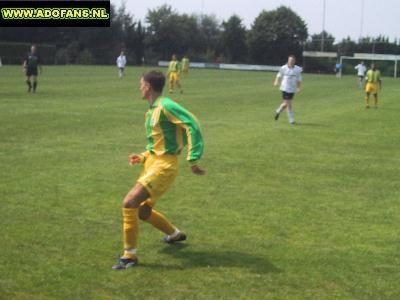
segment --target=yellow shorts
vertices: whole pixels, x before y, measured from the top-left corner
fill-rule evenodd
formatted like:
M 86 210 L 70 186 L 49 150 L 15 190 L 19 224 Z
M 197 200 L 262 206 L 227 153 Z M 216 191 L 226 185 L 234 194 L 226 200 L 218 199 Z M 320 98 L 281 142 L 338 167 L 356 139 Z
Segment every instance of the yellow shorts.
M 149 155 L 146 160 L 140 176 L 137 182 L 144 186 L 149 193 L 151 197 L 145 201 L 145 205 L 146 204 L 153 207 L 158 199 L 168 190 L 174 181 L 177 175 L 178 171 L 178 155 L 161 155 L 163 156 Z
M 378 85 L 375 83 L 367 83 L 366 86 L 365 91 L 368 93 L 377 94 L 378 92 Z
M 169 79 L 170 83 L 172 81 L 179 81 L 179 76 L 177 72 L 171 72 L 169 75 Z

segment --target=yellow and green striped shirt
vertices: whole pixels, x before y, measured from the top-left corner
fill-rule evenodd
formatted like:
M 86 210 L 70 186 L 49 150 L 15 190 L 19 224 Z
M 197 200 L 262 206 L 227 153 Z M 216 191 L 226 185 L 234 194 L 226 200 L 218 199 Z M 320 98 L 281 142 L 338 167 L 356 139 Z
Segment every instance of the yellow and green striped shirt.
M 180 62 L 176 60 L 171 60 L 173 61 L 170 61 L 168 69 L 168 73 L 174 72 L 179 73 L 180 73 L 181 69 L 181 64 Z
M 182 69 L 188 68 L 189 66 L 189 59 L 187 58 L 183 58 L 182 61 L 181 66 L 182 64 Z
M 370 70 L 368 70 L 367 74 L 366 79 L 368 83 L 378 83 L 380 81 L 381 77 L 380 71 L 378 70 L 373 71 L 372 69 Z
M 145 118 L 145 125 L 147 134 L 148 144 L 146 148 L 150 153 L 157 155 L 169 154 L 176 155 L 180 153 L 184 146 L 188 146 L 187 160 L 193 163 L 198 160 L 202 155 L 204 147 L 204 143 L 200 129 L 199 123 L 194 115 L 180 105 L 168 98 L 164 97 L 159 97 L 150 107 Z

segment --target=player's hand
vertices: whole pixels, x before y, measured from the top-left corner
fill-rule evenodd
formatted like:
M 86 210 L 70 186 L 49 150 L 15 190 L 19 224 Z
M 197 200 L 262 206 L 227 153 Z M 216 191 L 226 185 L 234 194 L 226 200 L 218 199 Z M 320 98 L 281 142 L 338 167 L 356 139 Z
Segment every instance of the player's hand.
M 191 170 L 193 174 L 200 175 L 200 176 L 205 174 L 206 173 L 205 170 L 201 169 L 198 165 L 193 165 L 192 167 L 191 165 Z
M 297 93 L 301 91 L 301 88 L 299 86 L 297 89 Z
M 137 154 L 132 154 L 130 155 L 129 156 L 129 164 L 130 166 L 134 166 L 136 164 L 142 163 L 143 157 L 142 159 L 141 155 Z

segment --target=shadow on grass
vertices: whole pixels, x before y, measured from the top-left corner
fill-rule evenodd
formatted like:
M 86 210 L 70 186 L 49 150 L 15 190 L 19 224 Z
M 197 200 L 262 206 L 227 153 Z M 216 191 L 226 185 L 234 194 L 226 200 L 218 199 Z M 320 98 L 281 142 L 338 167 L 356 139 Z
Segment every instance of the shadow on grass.
M 329 125 L 325 124 L 310 123 L 304 122 L 298 122 L 300 123 L 296 123 L 296 126 L 314 127 L 329 127 Z
M 210 267 L 214 268 L 223 267 L 228 267 L 245 268 L 255 273 L 264 274 L 262 273 L 280 272 L 282 271 L 277 268 L 267 259 L 263 257 L 259 257 L 246 253 L 235 251 L 226 251 L 222 252 L 214 251 L 192 251 L 189 244 L 174 244 L 164 247 L 160 252 L 174 257 L 174 258 L 182 260 L 182 264 L 173 269 L 182 269 L 193 268 Z M 159 266 L 151 265 L 143 265 L 150 267 L 158 267 L 163 268 L 166 266 L 158 265 Z

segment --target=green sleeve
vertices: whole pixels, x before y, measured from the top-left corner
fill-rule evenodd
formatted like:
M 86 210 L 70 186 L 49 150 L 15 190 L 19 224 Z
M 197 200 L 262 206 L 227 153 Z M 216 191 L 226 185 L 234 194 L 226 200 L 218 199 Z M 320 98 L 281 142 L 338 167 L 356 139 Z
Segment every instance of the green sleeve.
M 204 147 L 204 143 L 202 135 L 200 130 L 200 126 L 195 116 L 187 110 L 180 105 L 175 102 L 166 99 L 163 103 L 164 110 L 167 117 L 169 121 L 185 130 L 188 147 L 187 161 L 194 162 L 200 159 L 203 153 Z

